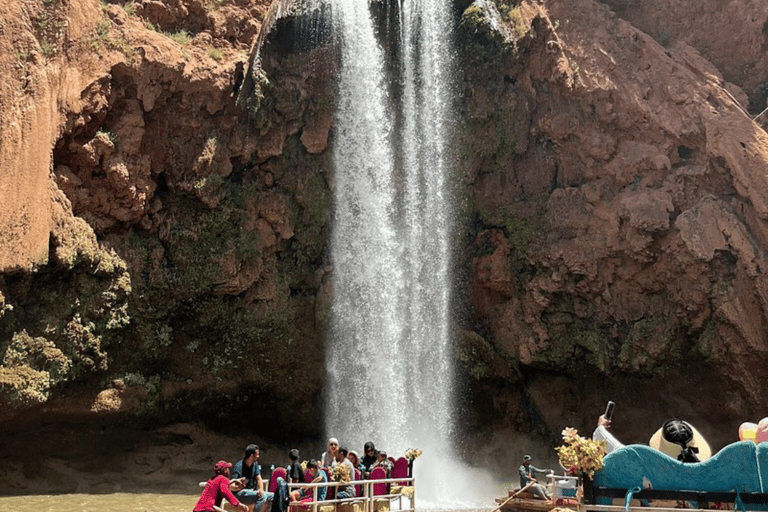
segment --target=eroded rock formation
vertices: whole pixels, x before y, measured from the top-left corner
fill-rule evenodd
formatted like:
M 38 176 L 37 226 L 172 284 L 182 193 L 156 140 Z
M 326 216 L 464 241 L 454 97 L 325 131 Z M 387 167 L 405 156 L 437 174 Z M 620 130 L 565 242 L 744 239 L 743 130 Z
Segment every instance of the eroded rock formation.
M 209 425 L 254 426 L 275 439 L 320 435 L 323 339 L 332 293 L 332 271 L 326 250 L 331 214 L 335 54 L 322 3 L 255 0 L 122 1 L 115 3 L 13 0 L 0 6 L 1 125 L 0 130 L 0 416 L 7 430 L 60 421 L 108 425 L 129 420 L 143 426 L 201 419 Z M 565 424 L 590 429 L 607 398 L 619 402 L 616 432 L 623 440 L 643 442 L 668 415 L 689 418 L 718 446 L 734 440 L 739 423 L 764 417 L 768 405 L 760 392 L 766 379 L 768 285 L 765 274 L 768 239 L 768 136 L 759 123 L 766 93 L 766 10 L 750 0 L 732 1 L 725 10 L 716 1 L 628 3 L 611 0 L 475 0 L 454 2 L 458 25 L 454 44 L 461 59 L 459 120 L 456 141 L 458 287 L 455 311 L 456 360 L 462 378 L 465 445 L 487 460 L 554 443 Z M 739 30 L 724 27 L 732 11 L 744 14 Z

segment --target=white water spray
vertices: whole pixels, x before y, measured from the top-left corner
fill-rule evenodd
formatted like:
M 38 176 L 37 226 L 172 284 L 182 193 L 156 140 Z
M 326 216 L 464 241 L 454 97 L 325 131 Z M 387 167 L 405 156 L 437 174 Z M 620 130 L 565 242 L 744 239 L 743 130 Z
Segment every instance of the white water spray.
M 334 147 L 335 213 L 332 240 L 334 291 L 331 342 L 327 353 L 328 389 L 326 405 L 326 431 L 351 449 L 360 450 L 367 440 L 397 457 L 410 447 L 420 447 L 425 455 L 414 464 L 419 504 L 429 503 L 441 507 L 469 506 L 487 497 L 471 493 L 483 477 L 462 468 L 453 449 L 454 428 L 452 350 L 449 329 L 451 287 L 449 242 L 453 226 L 448 178 L 451 162 L 447 152 L 450 142 L 454 88 L 450 78 L 455 75 L 450 45 L 452 20 L 447 0 L 401 0 L 399 9 L 400 61 L 396 66 L 402 79 L 402 98 L 391 98 L 382 47 L 378 44 L 367 0 L 331 0 L 334 31 L 341 52 L 336 129 Z M 399 118 L 401 127 L 396 135 L 393 127 Z

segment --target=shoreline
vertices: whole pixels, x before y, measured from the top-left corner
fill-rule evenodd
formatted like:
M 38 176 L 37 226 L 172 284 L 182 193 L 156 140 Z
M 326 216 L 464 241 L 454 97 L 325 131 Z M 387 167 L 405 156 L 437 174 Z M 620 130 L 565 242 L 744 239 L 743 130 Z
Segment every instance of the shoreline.
M 86 428 L 40 430 L 7 434 L 0 450 L 0 497 L 75 494 L 103 495 L 115 493 L 199 494 L 198 483 L 207 479 L 216 460 L 223 459 L 233 462 L 240 457 L 245 446 L 251 442 L 260 445 L 262 471 L 267 472 L 271 464 L 284 465 L 287 460 L 287 448 L 268 443 L 257 436 L 225 435 L 195 424 L 179 423 L 151 430 L 135 431 L 120 431 L 95 428 L 91 431 Z M 308 442 L 295 445 L 303 456 L 312 456 L 314 447 Z

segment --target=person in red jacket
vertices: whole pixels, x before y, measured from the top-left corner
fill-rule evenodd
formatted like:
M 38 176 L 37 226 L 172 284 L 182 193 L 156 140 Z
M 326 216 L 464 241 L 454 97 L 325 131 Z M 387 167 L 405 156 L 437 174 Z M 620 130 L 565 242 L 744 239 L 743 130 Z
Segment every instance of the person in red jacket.
M 213 472 L 213 476 L 208 480 L 196 505 L 192 512 L 214 512 L 214 506 L 220 507 L 223 499 L 226 498 L 233 506 L 237 507 L 244 512 L 248 512 L 248 507 L 244 504 L 240 503 L 229 489 L 230 482 L 229 477 L 231 472 L 232 464 L 226 461 L 220 460 L 214 465 Z

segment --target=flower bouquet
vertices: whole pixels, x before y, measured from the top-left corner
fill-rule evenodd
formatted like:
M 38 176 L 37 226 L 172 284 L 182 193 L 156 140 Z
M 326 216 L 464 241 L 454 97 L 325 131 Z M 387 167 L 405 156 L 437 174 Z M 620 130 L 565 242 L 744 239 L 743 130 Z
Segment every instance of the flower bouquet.
M 412 462 L 413 461 L 417 458 L 422 455 L 422 451 L 419 449 L 413 448 L 409 448 L 405 453 L 405 457 L 408 461 Z
M 592 479 L 595 472 L 603 469 L 603 458 L 606 453 L 606 440 L 597 441 L 579 436 L 577 430 L 569 427 L 562 431 L 564 445 L 556 448 L 560 464 L 570 474 L 578 477 L 582 486 L 583 498 L 588 503 L 592 503 L 594 499 L 592 487 Z
M 339 464 L 333 468 L 332 475 L 332 480 L 338 482 L 349 482 L 351 481 L 349 469 L 346 464 Z
M 570 474 L 581 477 L 586 476 L 592 478 L 595 472 L 603 469 L 603 458 L 606 453 L 606 442 L 603 440 L 597 441 L 579 436 L 577 430 L 569 427 L 562 431 L 564 445 L 556 448 L 560 463 Z

